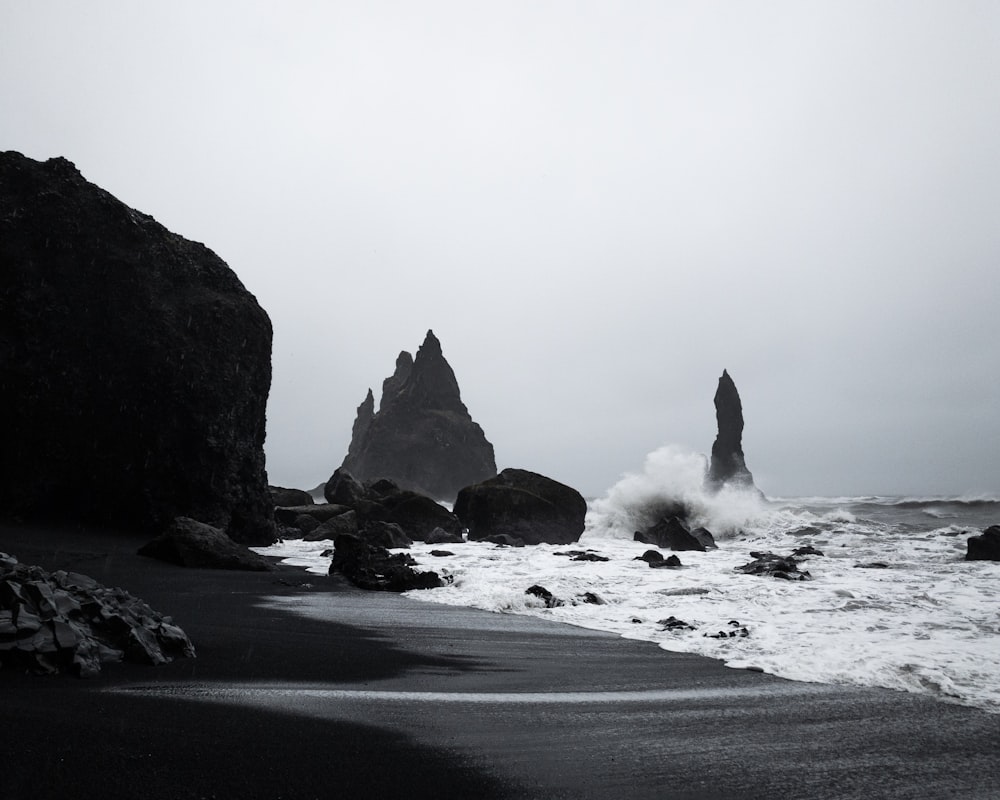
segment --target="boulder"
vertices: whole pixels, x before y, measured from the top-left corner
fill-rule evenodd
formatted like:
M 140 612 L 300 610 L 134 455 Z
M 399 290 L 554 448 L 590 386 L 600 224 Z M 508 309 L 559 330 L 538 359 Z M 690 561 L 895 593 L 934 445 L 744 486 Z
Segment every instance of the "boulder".
M 462 487 L 495 476 L 496 468 L 493 448 L 479 425 L 474 422 L 462 400 L 454 372 L 444 357 L 438 339 L 429 331 L 414 360 L 405 350 L 398 357 L 394 374 L 384 381 L 379 409 L 375 413 L 373 396 L 370 389 L 358 412 L 352 431 L 352 439 L 342 467 L 360 480 L 390 479 L 401 487 L 442 500 L 452 500 Z
M 524 547 L 525 543 L 522 539 L 506 534 L 495 534 L 485 537 L 482 541 L 504 547 Z
M 376 545 L 388 549 L 409 548 L 413 543 L 410 538 L 398 524 L 382 521 L 369 521 L 360 529 L 359 537 L 369 544 Z
M 543 601 L 546 608 L 554 608 L 564 605 L 563 601 L 557 598 L 548 590 L 544 587 L 539 585 L 532 585 L 524 593 L 538 598 Z
M 368 513 L 370 518 L 396 523 L 414 540 L 425 541 L 430 534 L 436 530 L 442 530 L 454 537 L 451 541 L 463 541 L 461 535 L 463 527 L 457 516 L 429 497 L 407 490 L 397 490 L 393 493 L 387 492 L 376 501 Z
M 190 518 L 177 517 L 163 534 L 140 548 L 138 554 L 186 567 L 238 570 L 263 571 L 272 569 L 267 561 L 247 548 L 235 542 L 219 529 Z
M 981 560 L 1000 561 L 1000 525 L 987 527 L 981 535 L 970 537 L 967 541 L 967 552 L 964 560 Z
M 279 523 L 288 524 L 293 524 L 303 515 L 311 517 L 319 523 L 323 523 L 333 518 L 352 510 L 349 506 L 337 504 L 318 504 L 281 507 L 275 508 L 275 518 Z
M 309 541 L 334 540 L 341 534 L 357 534 L 359 530 L 358 514 L 354 511 L 349 510 L 324 522 L 307 537 L 302 537 Z
M 324 496 L 328 503 L 353 507 L 368 502 L 368 489 L 348 471 L 342 467 L 335 470 L 333 474 L 324 487 Z
M 354 535 L 344 533 L 335 540 L 333 556 L 329 573 L 339 572 L 360 589 L 399 592 L 415 589 L 437 588 L 446 584 L 435 571 L 417 572 L 413 568 L 416 562 L 407 554 L 390 554 L 386 548 L 373 545 Z
M 0 456 L 0 508 L 23 517 L 57 515 L 123 527 L 160 529 L 178 515 L 202 519 L 244 543 L 267 544 L 274 540 L 273 503 L 268 490 L 264 458 L 265 410 L 271 379 L 271 325 L 267 315 L 224 262 L 204 245 L 186 240 L 84 179 L 71 162 L 59 157 L 40 163 L 15 152 L 0 153 L 0 416 L 5 427 Z
M 461 533 L 451 533 L 441 528 L 436 528 L 423 540 L 428 544 L 455 544 L 464 543 L 465 540 Z
M 657 569 L 662 568 L 678 568 L 682 566 L 680 559 L 675 555 L 670 555 L 669 557 L 649 562 L 649 567 Z
M 273 505 L 277 507 L 306 506 L 314 504 L 314 500 L 310 493 L 299 489 L 268 486 Z
M 470 540 L 489 540 L 496 535 L 506 535 L 520 540 L 525 544 L 537 544 L 544 543 L 562 545 L 578 541 L 583 531 L 587 505 L 581 494 L 570 487 L 539 474 L 519 469 L 506 469 L 494 478 L 465 488 L 459 492 L 454 509 L 456 516 L 468 530 Z
M 711 533 L 704 528 L 700 528 L 690 531 L 684 521 L 677 516 L 662 519 L 646 531 L 637 531 L 634 535 L 634 541 L 654 545 L 661 548 L 677 551 L 691 550 L 704 551 L 717 548 Z
M 755 551 L 750 553 L 754 561 L 735 568 L 736 571 L 759 576 L 768 576 L 784 580 L 799 581 L 811 580 L 812 578 L 809 572 L 799 570 L 797 557 L 791 556 L 782 556 L 772 553 Z
M 104 587 L 88 576 L 64 571 L 49 573 L 38 567 L 19 564 L 15 557 L 0 553 L 0 667 L 37 673 L 73 672 L 83 678 L 99 675 L 103 663 L 124 660 L 153 665 L 166 663 L 177 657 L 195 657 L 195 651 L 188 637 L 170 618 L 159 613 L 121 589 Z
M 712 447 L 710 466 L 706 481 L 708 489 L 717 490 L 725 485 L 729 485 L 756 490 L 752 475 L 746 466 L 742 445 L 742 437 L 744 422 L 740 397 L 735 385 L 725 369 L 720 379 L 714 399 L 718 428 L 718 433 Z

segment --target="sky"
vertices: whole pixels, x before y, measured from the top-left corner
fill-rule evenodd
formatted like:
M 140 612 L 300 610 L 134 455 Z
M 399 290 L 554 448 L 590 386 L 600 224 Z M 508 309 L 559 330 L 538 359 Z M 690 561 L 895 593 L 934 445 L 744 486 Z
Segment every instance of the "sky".
M 327 479 L 345 456 L 357 405 L 391 373 L 399 350 L 416 351 L 429 328 L 439 337 L 471 414 L 495 447 L 498 466 L 532 469 L 595 496 L 643 465 L 646 454 L 666 444 L 707 454 L 716 433 L 713 394 L 725 368 L 743 397 L 746 463 L 767 495 L 1000 494 L 1000 3 L 967 1 L 549 2 L 136 2 L 0 1 L 0 147 L 40 159 L 64 155 L 91 181 L 185 237 L 206 244 L 227 262 L 272 318 L 274 335 L 266 449 L 270 483 L 308 489 Z

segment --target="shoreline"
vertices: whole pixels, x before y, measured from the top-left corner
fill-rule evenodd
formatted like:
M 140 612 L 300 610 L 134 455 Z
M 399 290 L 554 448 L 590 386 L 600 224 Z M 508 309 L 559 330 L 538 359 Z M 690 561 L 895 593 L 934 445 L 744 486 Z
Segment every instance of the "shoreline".
M 718 660 L 661 650 L 657 645 L 556 622 L 364 592 L 293 566 L 262 574 L 184 569 L 134 555 L 146 538 L 63 526 L 18 526 L 0 524 L 0 547 L 26 563 L 85 572 L 106 585 L 119 586 L 173 618 L 192 638 L 199 656 L 154 668 L 112 663 L 94 680 L 0 674 L 7 723 L 0 763 L 0 798 L 143 796 L 151 798 L 227 798 L 381 796 L 765 798 L 779 794 L 798 797 L 992 797 L 1000 790 L 1000 771 L 992 744 L 1000 738 L 1000 716 L 889 690 L 796 683 L 769 675 L 726 667 Z

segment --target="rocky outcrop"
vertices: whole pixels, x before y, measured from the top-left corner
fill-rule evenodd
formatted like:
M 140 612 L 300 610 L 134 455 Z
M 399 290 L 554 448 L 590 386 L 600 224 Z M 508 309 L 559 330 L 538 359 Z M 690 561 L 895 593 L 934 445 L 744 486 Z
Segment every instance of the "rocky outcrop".
M 236 570 L 265 571 L 271 568 L 267 561 L 246 547 L 235 542 L 218 529 L 190 518 L 179 517 L 174 520 L 164 533 L 138 550 L 138 554 L 184 567 Z
M 468 529 L 470 539 L 496 541 L 494 537 L 505 536 L 529 545 L 544 543 L 562 545 L 578 541 L 583 531 L 587 505 L 581 494 L 570 487 L 539 474 L 519 469 L 505 469 L 495 478 L 463 488 L 459 493 L 454 508 L 455 514 Z
M 271 326 L 268 317 L 226 264 L 204 245 L 184 239 L 85 180 L 70 162 L 59 157 L 42 163 L 12 152 L 0 153 L 0 416 L 4 427 L 0 459 L 0 509 L 24 517 L 54 514 L 119 526 L 160 528 L 178 516 L 191 516 L 226 530 L 233 539 L 263 545 L 274 540 L 273 507 L 267 486 L 264 456 L 265 408 L 270 385 Z
M 634 532 L 634 541 L 640 542 L 675 551 L 693 550 L 702 552 L 717 548 L 713 536 L 707 529 L 701 528 L 690 530 L 687 525 L 681 518 L 674 516 L 664 518 L 646 530 Z
M 105 587 L 86 575 L 62 571 L 48 573 L 39 567 L 19 564 L 15 557 L 0 552 L 0 667 L 37 673 L 71 672 L 83 677 L 97 676 L 103 663 L 125 660 L 154 665 L 165 663 L 176 657 L 194 657 L 195 651 L 187 635 L 168 618 L 154 611 L 144 603 L 121 589 Z
M 409 554 L 390 554 L 386 548 L 367 542 L 359 536 L 344 534 L 336 538 L 329 574 L 341 573 L 352 583 L 360 588 L 368 590 L 400 592 L 416 589 L 436 588 L 445 585 L 445 581 L 434 571 L 418 572 L 412 568 L 417 564 Z
M 740 397 L 735 385 L 725 369 L 720 379 L 714 399 L 718 428 L 718 433 L 712 447 L 710 466 L 706 482 L 709 489 L 717 490 L 727 485 L 751 489 L 755 489 L 752 475 L 746 466 L 742 446 L 742 437 L 744 422 Z
M 276 507 L 287 507 L 312 505 L 315 501 L 310 493 L 299 489 L 270 486 L 269 491 L 272 503 Z
M 1000 525 L 987 527 L 981 535 L 970 537 L 967 541 L 967 551 L 965 559 L 970 561 L 975 560 L 981 560 L 1000 561 Z
M 352 440 L 341 468 L 363 481 L 385 477 L 408 489 L 442 500 L 453 500 L 460 488 L 496 475 L 494 452 L 481 427 L 473 421 L 462 401 L 454 373 L 442 354 L 440 341 L 429 331 L 414 360 L 404 351 L 397 360 L 395 373 L 384 381 L 379 410 L 375 413 L 371 390 L 359 408 L 352 432 Z
M 768 552 L 755 551 L 750 553 L 753 561 L 735 568 L 735 570 L 746 574 L 761 576 L 767 576 L 790 581 L 805 581 L 813 579 L 808 571 L 798 569 L 802 558 L 794 556 L 783 556 Z

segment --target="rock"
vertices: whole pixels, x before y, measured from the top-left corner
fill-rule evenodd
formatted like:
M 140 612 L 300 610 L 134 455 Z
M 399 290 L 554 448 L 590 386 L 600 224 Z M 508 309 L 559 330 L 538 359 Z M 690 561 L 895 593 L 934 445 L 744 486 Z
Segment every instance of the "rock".
M 456 555 L 452 551 L 442 550 L 435 549 L 435 550 L 428 551 L 430 555 L 436 557 L 447 557 Z
M 967 541 L 967 552 L 964 560 L 981 560 L 1000 561 L 1000 525 L 987 527 L 980 536 L 971 536 Z
M 161 536 L 141 547 L 138 554 L 186 567 L 238 570 L 265 571 L 271 568 L 267 561 L 247 548 L 235 542 L 217 528 L 187 517 L 177 517 Z
M 800 571 L 795 558 L 791 556 L 782 556 L 771 553 L 758 552 L 754 551 L 749 555 L 756 560 L 735 568 L 735 570 L 748 574 L 762 576 L 769 576 L 780 579 L 795 581 L 812 580 L 809 571 Z
M 339 515 L 331 518 L 324 522 L 307 537 L 302 537 L 309 541 L 334 540 L 341 534 L 358 534 L 359 530 L 358 514 L 351 509 Z
M 653 526 L 645 531 L 635 532 L 634 541 L 653 545 L 670 550 L 681 551 L 687 550 L 704 551 L 717 548 L 711 533 L 704 528 L 700 528 L 690 531 L 684 521 L 675 516 L 662 519 Z
M 809 545 L 800 547 L 794 549 L 792 554 L 797 557 L 802 557 L 811 555 L 818 556 L 824 556 L 823 552 Z
M 308 506 L 314 503 L 313 497 L 306 491 L 298 489 L 270 486 L 268 487 L 272 502 L 275 507 Z
M 317 504 L 281 507 L 275 507 L 275 518 L 278 523 L 294 525 L 299 518 L 304 515 L 311 517 L 319 523 L 323 523 L 333 518 L 352 510 L 349 506 L 337 504 L 325 504 Z
M 416 562 L 407 554 L 390 554 L 386 548 L 370 544 L 359 537 L 349 534 L 342 534 L 335 541 L 330 573 L 339 572 L 355 585 L 366 590 L 401 592 L 416 589 L 436 588 L 447 584 L 436 572 L 417 572 L 412 568 Z
M 453 537 L 452 542 L 464 541 L 461 535 L 463 527 L 457 516 L 429 497 L 407 490 L 395 489 L 397 491 L 384 493 L 368 512 L 370 518 L 383 520 L 400 525 L 413 540 L 424 541 L 436 530 L 441 530 Z
M 678 568 L 682 566 L 680 559 L 676 555 L 672 555 L 664 559 L 662 559 L 648 563 L 650 568 Z
M 265 411 L 271 376 L 271 327 L 269 318 L 225 263 L 205 246 L 182 238 L 84 179 L 70 162 L 60 157 L 39 163 L 16 152 L 0 153 L 0 417 L 6 426 L 0 456 L 0 508 L 24 517 L 54 514 L 122 527 L 161 529 L 178 515 L 205 520 L 243 543 L 268 544 L 274 540 L 273 504 L 268 491 L 264 457 Z
M 451 533 L 441 528 L 436 528 L 423 540 L 428 544 L 459 544 L 465 541 L 461 533 Z
M 369 544 L 376 545 L 388 549 L 409 548 L 413 543 L 410 538 L 398 524 L 381 521 L 369 521 L 360 530 L 359 537 Z
M 502 547 L 524 547 L 525 543 L 522 539 L 505 534 L 497 534 L 488 536 L 481 540 L 482 541 L 495 544 Z
M 38 673 L 74 672 L 83 678 L 96 676 L 105 662 L 125 660 L 154 665 L 165 663 L 176 657 L 195 657 L 195 651 L 188 637 L 172 621 L 121 589 L 104 587 L 88 576 L 60 571 L 49 573 L 38 567 L 19 564 L 15 557 L 4 555 L 0 558 L 0 667 Z
M 600 596 L 595 593 L 588 591 L 579 596 L 579 601 L 586 604 L 603 605 L 607 604 Z
M 551 592 L 544 587 L 537 585 L 533 585 L 526 590 L 525 594 L 531 595 L 537 597 L 543 601 L 546 608 L 554 608 L 564 605 L 563 601 L 553 596 Z
M 721 639 L 734 638 L 745 638 L 749 636 L 749 630 L 737 620 L 731 620 L 728 622 L 729 630 L 721 630 L 715 633 L 704 633 L 703 636 L 707 638 Z
M 710 465 L 706 483 L 709 489 L 718 490 L 725 485 L 729 485 L 756 490 L 752 475 L 746 466 L 742 446 L 742 436 L 744 425 L 740 396 L 728 372 L 725 370 L 720 378 L 714 399 L 718 428 L 718 434 L 713 444 Z
M 673 616 L 658 621 L 657 624 L 662 626 L 663 630 L 671 631 L 696 630 L 696 627 L 688 623 Z
M 521 469 L 505 469 L 495 478 L 463 488 L 459 493 L 453 510 L 463 525 L 468 528 L 470 540 L 487 540 L 494 535 L 507 535 L 520 539 L 526 544 L 544 543 L 562 545 L 578 541 L 583 531 L 587 505 L 581 494 L 574 489 L 544 476 Z
M 299 531 L 303 536 L 310 534 L 322 524 L 314 517 L 307 514 L 300 514 L 295 519 L 292 526 Z
M 663 555 L 657 550 L 647 550 L 641 555 L 632 560 L 641 560 L 651 564 L 662 562 L 664 559 Z
M 379 411 L 375 412 L 371 390 L 359 408 L 349 448 L 342 467 L 360 480 L 389 478 L 400 486 L 440 500 L 452 500 L 461 488 L 497 475 L 494 453 L 480 426 L 473 421 L 461 399 L 454 373 L 442 354 L 440 341 L 429 331 L 414 360 L 404 351 L 397 360 L 395 374 L 384 382 Z
M 585 552 L 572 556 L 570 560 L 575 561 L 604 562 L 610 561 L 609 558 L 593 552 Z
M 328 503 L 355 507 L 368 501 L 368 489 L 360 482 L 344 467 L 336 469 L 324 488 L 324 496 Z

